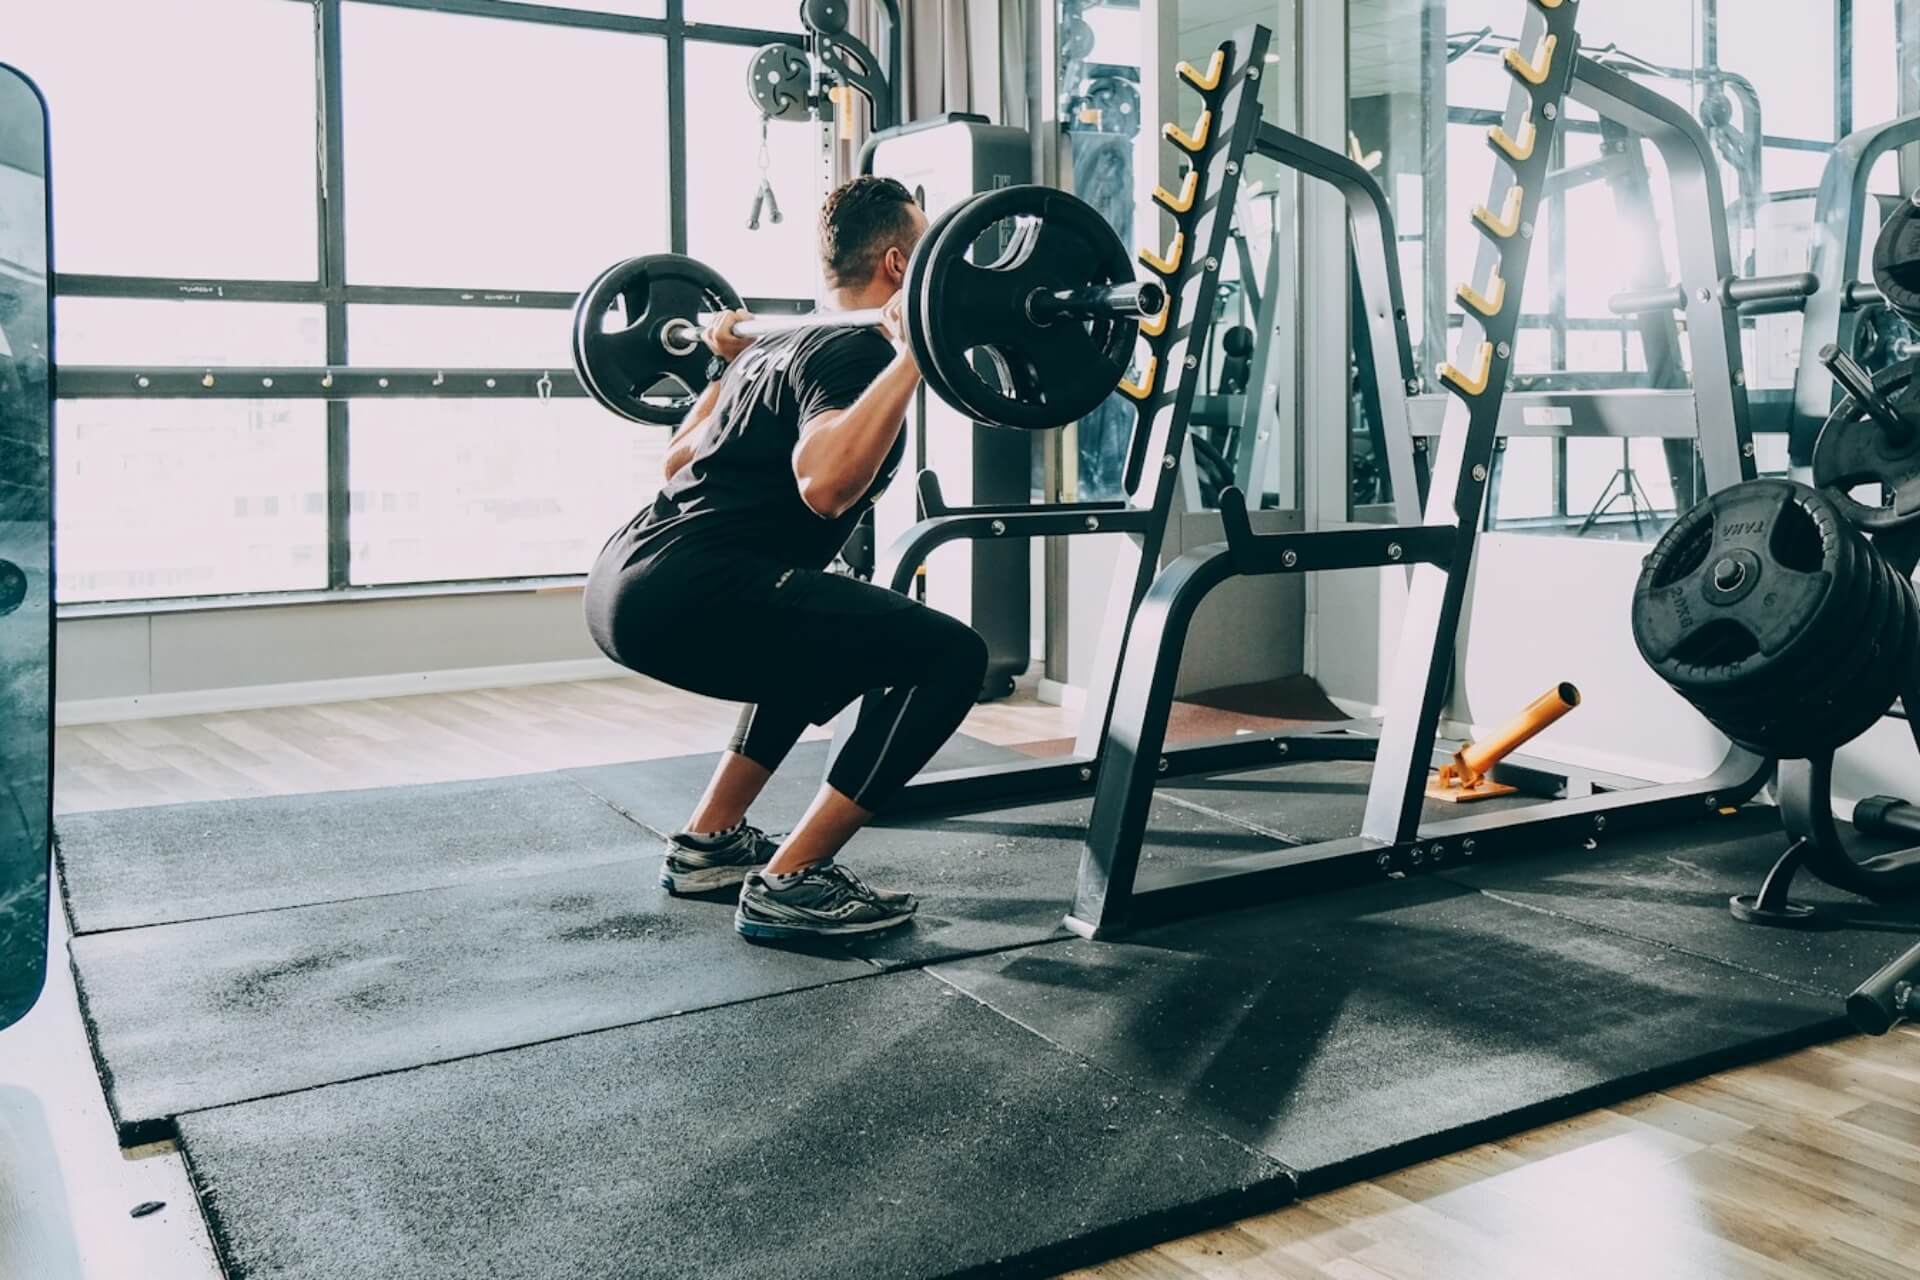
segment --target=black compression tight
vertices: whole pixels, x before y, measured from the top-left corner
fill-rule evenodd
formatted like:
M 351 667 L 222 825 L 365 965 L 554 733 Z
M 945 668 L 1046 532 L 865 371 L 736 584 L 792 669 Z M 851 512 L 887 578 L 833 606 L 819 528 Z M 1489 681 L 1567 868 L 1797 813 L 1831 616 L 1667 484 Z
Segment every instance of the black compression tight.
M 603 650 L 621 664 L 695 693 L 748 704 L 736 728 L 731 749 L 771 771 L 781 763 L 808 724 L 824 724 L 856 698 L 864 697 L 855 728 L 831 768 L 827 783 L 866 810 L 876 810 L 926 764 L 957 728 L 981 689 L 988 657 L 985 642 L 967 625 L 892 591 L 821 571 L 768 569 L 763 581 L 715 599 L 708 587 L 676 588 L 666 574 L 638 573 L 605 563 L 595 569 L 587 591 L 588 626 Z

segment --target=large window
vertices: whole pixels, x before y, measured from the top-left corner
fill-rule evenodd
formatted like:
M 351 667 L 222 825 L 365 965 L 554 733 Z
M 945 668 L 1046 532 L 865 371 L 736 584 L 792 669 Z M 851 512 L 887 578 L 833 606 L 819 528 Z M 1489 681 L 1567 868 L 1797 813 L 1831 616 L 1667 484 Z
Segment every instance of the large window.
M 1736 272 L 1760 274 L 1806 270 L 1813 241 L 1816 190 L 1838 139 L 1897 114 L 1899 89 L 1894 0 L 1801 0 L 1792 4 L 1735 3 L 1731 0 L 1619 0 L 1581 13 L 1581 49 L 1689 109 L 1714 146 Z M 1520 0 L 1352 0 L 1350 7 L 1350 120 L 1359 150 L 1379 154 L 1376 171 L 1396 210 L 1413 337 L 1426 378 L 1449 354 L 1463 317 L 1453 286 L 1469 278 L 1480 242 L 1464 214 L 1488 190 L 1495 161 L 1484 136 L 1506 101 L 1510 82 L 1498 62 L 1527 12 Z M 1654 149 L 1574 104 L 1552 160 L 1559 173 L 1537 220 L 1515 356 L 1516 387 L 1523 390 L 1681 389 L 1692 379 L 1684 328 L 1614 314 L 1608 302 L 1623 289 L 1669 283 L 1677 272 L 1676 228 L 1667 172 Z M 1651 539 L 1701 491 L 1691 440 L 1514 438 L 1504 442 L 1489 516 L 1496 527 Z M 1784 469 L 1792 383 L 1799 363 L 1800 316 L 1773 315 L 1743 321 L 1744 357 L 1761 469 Z M 1891 198 L 1900 187 L 1891 155 L 1873 172 L 1872 191 Z M 1870 245 L 1879 208 L 1869 201 L 1866 241 Z
M 22 0 L 0 29 L 0 57 L 34 75 L 49 97 L 57 182 L 60 600 L 70 604 L 581 575 L 608 533 L 652 496 L 668 433 L 618 420 L 585 398 L 544 393 L 569 382 L 572 295 L 614 260 L 652 252 L 690 252 L 712 262 L 753 303 L 801 304 L 816 293 L 810 239 L 821 169 L 813 126 L 773 125 L 764 168 L 787 217 L 748 231 L 761 135 L 743 88 L 748 57 L 764 42 L 798 38 L 798 0 L 569 0 L 555 4 L 420 0 Z M 228 398 L 240 380 L 286 396 L 294 373 L 363 370 L 484 371 L 487 392 L 345 393 L 348 399 Z

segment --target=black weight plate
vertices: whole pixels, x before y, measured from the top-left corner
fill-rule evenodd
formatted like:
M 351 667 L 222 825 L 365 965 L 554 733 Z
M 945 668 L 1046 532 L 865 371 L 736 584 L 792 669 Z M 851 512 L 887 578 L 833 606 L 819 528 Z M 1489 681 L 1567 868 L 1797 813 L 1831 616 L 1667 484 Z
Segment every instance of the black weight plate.
M 677 425 L 705 385 L 710 353 L 699 344 L 686 354 L 675 354 L 666 347 L 663 334 L 671 321 L 682 320 L 697 324 L 701 313 L 739 308 L 740 296 L 715 272 L 694 259 L 674 254 L 658 254 L 627 260 L 603 272 L 577 300 L 574 319 L 574 358 L 583 387 L 605 407 L 631 420 L 654 425 Z M 624 312 L 624 323 L 608 329 L 608 320 Z
M 925 277 L 929 255 L 924 251 L 944 230 L 959 210 L 960 205 L 955 205 L 933 219 L 910 258 L 903 289 L 908 301 L 904 309 L 907 320 L 907 339 L 927 392 L 965 413 L 955 402 L 954 393 L 935 366 L 934 355 L 926 326 L 918 321 L 919 309 L 913 301 L 925 297 Z
M 1113 317 L 1040 323 L 1029 314 L 1027 300 L 1037 292 L 1133 281 L 1132 259 L 1115 232 L 1092 206 L 1065 192 L 1038 186 L 1016 186 L 979 195 L 955 208 L 936 234 L 931 229 L 916 252 L 924 260 L 909 316 L 916 352 L 924 349 L 951 395 L 945 398 L 978 422 L 1031 430 L 1055 429 L 1094 411 L 1112 395 L 1127 370 L 1138 332 L 1137 319 Z M 1015 235 L 1005 252 L 989 264 L 974 262 L 970 251 L 985 232 L 1010 219 L 1032 219 L 1035 225 Z
M 1874 385 L 1914 427 L 1906 442 L 1894 442 L 1850 395 L 1842 398 L 1817 435 L 1811 460 L 1813 482 L 1835 501 L 1846 518 L 1859 527 L 1875 532 L 1896 528 L 1920 519 L 1920 385 L 1915 378 L 1916 361 L 1909 360 L 1885 369 L 1875 376 Z M 1892 506 L 1869 506 L 1851 497 L 1850 489 L 1863 484 L 1881 484 L 1893 493 Z
M 1835 595 L 1835 624 L 1822 627 L 1826 642 L 1820 649 L 1809 648 L 1798 667 L 1769 667 L 1768 683 L 1741 691 L 1688 692 L 1689 700 L 1730 739 L 1764 754 L 1796 758 L 1850 740 L 1880 715 L 1893 700 L 1883 656 L 1908 643 L 1905 633 L 1911 622 L 1910 593 L 1900 592 L 1883 559 L 1856 537 L 1852 563 Z
M 1920 323 L 1920 208 L 1911 200 L 1902 200 L 1895 205 L 1883 224 L 1875 244 L 1872 260 L 1873 279 L 1888 303 L 1900 316 Z
M 1871 623 L 1854 631 L 1805 691 L 1783 700 L 1775 754 L 1804 754 L 1845 744 L 1877 722 L 1900 691 L 1905 667 L 1910 664 L 1916 625 L 1914 598 L 1875 550 L 1863 546 L 1880 607 Z
M 1649 553 L 1634 592 L 1632 622 L 1636 644 L 1653 669 L 1683 694 L 1735 689 L 1768 681 L 1766 672 L 1796 667 L 1807 649 L 1819 646 L 1824 629 L 1821 617 L 1837 580 L 1853 581 L 1853 554 L 1846 539 L 1859 537 L 1822 493 L 1790 481 L 1755 480 L 1718 492 L 1685 513 Z
M 581 346 L 580 300 L 576 300 L 576 313 L 571 328 L 571 352 L 576 374 L 583 386 L 594 399 L 609 409 L 613 408 L 591 381 L 591 374 Z M 613 273 L 625 265 L 625 261 L 614 264 L 602 272 L 580 295 L 581 300 L 599 291 L 604 281 Z
M 770 120 L 790 122 L 805 121 L 810 117 L 811 68 L 804 52 L 793 44 L 775 43 L 760 48 L 749 62 L 747 87 L 751 101 L 762 116 Z

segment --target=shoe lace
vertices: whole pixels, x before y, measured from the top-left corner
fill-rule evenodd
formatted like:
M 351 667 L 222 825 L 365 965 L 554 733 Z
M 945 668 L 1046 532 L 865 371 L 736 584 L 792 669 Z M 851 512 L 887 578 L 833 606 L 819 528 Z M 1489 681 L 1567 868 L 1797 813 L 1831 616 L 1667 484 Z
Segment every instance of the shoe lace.
M 831 863 L 819 872 L 822 876 L 833 880 L 840 884 L 845 891 L 858 898 L 868 902 L 878 902 L 876 894 L 860 877 L 850 870 L 836 863 Z
M 749 825 L 743 825 L 741 834 L 752 850 L 757 860 L 765 860 L 777 846 L 762 829 Z

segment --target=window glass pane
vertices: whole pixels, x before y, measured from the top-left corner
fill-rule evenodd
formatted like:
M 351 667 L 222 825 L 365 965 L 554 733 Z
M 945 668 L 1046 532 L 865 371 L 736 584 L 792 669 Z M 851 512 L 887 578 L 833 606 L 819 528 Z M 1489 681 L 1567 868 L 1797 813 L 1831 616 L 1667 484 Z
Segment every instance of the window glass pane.
M 1768 135 L 1823 140 L 1833 139 L 1835 124 L 1834 44 L 1836 32 L 1835 0 L 1797 0 L 1793 3 L 1754 3 L 1724 4 L 1718 8 L 1718 65 L 1751 81 L 1761 100 L 1763 131 Z
M 357 585 L 481 578 L 585 574 L 608 536 L 656 493 L 670 433 L 618 420 L 596 405 L 582 401 L 449 401 L 358 402 L 351 406 L 351 497 L 352 579 Z
M 686 0 L 683 11 L 688 22 L 782 31 L 799 31 L 803 29 L 800 20 L 801 0 Z
M 1770 193 L 1817 190 L 1826 164 L 1828 152 L 1771 146 L 1763 149 L 1763 170 L 1765 187 Z
M 664 0 L 529 0 L 529 2 L 544 6 L 648 18 L 664 18 Z
M 747 229 L 753 199 L 762 175 L 757 165 L 761 119 L 744 89 L 753 48 L 691 41 L 686 48 L 688 83 L 715 85 L 719 90 L 706 99 L 697 145 L 688 147 L 688 252 L 715 268 L 744 296 L 814 298 L 817 275 L 815 220 L 822 198 L 817 128 L 810 122 L 768 124 L 768 177 L 785 219 L 777 224 L 764 217 L 758 230 Z
M 354 282 L 422 286 L 579 289 L 616 259 L 666 248 L 669 237 L 664 85 L 664 39 L 350 3 L 343 10 L 343 101 L 345 116 L 347 269 Z M 747 104 L 743 90 L 726 98 Z
M 1695 5 L 1683 0 L 1629 0 L 1625 3 L 1590 7 L 1580 15 L 1579 36 L 1583 49 L 1602 50 L 1611 44 L 1621 53 L 1658 66 L 1676 69 L 1692 68 L 1696 63 L 1697 42 Z M 1513 32 L 1518 12 L 1505 16 L 1500 30 Z M 1734 5 L 1730 3 L 1722 8 L 1723 14 Z
M 69 365 L 311 366 L 325 363 L 325 325 L 322 307 L 307 304 L 113 299 L 73 297 L 57 299 L 57 359 Z
M 349 353 L 354 364 L 391 367 L 510 368 L 571 368 L 571 311 L 517 308 L 356 305 L 348 310 Z
M 58 268 L 64 272 L 311 280 L 317 276 L 315 24 L 308 6 L 255 0 L 199 0 L 187 5 L 138 0 L 42 0 L 7 6 L 1 54 L 37 80 L 47 97 L 59 189 L 55 205 Z
M 1550 439 L 1521 437 L 1507 440 L 1499 458 L 1498 482 L 1493 492 L 1497 521 L 1537 519 L 1552 516 L 1554 507 L 1554 441 Z
M 323 588 L 326 584 L 326 416 L 323 404 L 303 402 L 64 401 L 56 407 L 56 515 L 60 536 L 56 594 L 63 603 Z
M 1084 11 L 1081 16 L 1090 29 L 1093 39 L 1092 49 L 1086 60 L 1090 62 L 1135 67 L 1141 65 L 1141 16 L 1138 10 L 1094 6 Z
M 1895 0 L 1852 0 L 1853 37 L 1852 58 L 1849 68 L 1852 83 L 1853 125 L 1857 130 L 1889 120 L 1898 115 L 1898 79 L 1899 71 L 1894 13 Z

